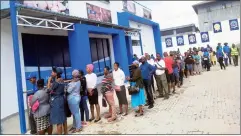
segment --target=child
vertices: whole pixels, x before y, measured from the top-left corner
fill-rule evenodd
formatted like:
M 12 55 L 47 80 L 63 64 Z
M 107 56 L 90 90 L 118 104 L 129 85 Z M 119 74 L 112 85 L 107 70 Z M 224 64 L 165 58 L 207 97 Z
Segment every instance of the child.
M 216 53 L 214 50 L 211 54 L 210 59 L 211 57 L 211 62 L 212 66 L 216 65 L 217 60 Z

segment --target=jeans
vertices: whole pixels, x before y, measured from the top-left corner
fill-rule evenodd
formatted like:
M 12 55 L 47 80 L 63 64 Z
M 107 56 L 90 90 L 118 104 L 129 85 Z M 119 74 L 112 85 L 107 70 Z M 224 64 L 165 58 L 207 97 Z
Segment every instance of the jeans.
M 151 90 L 151 80 L 145 79 L 143 79 L 143 81 L 145 89 L 147 96 L 148 101 L 148 105 L 153 105 L 154 103 L 153 96 Z
M 87 103 L 87 96 L 82 96 L 81 98 L 80 105 L 81 117 L 81 121 L 84 121 L 84 115 L 87 122 L 88 120 L 89 122 L 89 111 Z
M 223 69 L 224 68 L 225 70 L 225 66 L 223 62 L 223 57 L 219 57 L 219 59 L 218 59 L 221 69 Z
M 80 96 L 68 96 L 68 104 L 71 112 L 73 116 L 73 128 L 80 129 L 81 127 L 81 122 L 79 109 L 80 99 L 81 99 Z
M 224 58 L 225 65 L 228 66 L 228 58 Z

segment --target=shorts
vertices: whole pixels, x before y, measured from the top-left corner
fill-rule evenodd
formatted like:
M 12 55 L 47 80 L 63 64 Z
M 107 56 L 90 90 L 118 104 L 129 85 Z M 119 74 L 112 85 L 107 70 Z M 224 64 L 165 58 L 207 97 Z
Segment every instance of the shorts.
M 98 102 L 98 91 L 95 87 L 95 89 L 93 89 L 93 93 L 91 97 L 89 94 L 88 92 L 88 97 L 90 105 L 100 104 Z
M 193 64 L 187 64 L 187 70 L 193 70 Z
M 167 82 L 168 83 L 174 83 L 175 81 L 175 77 L 173 73 L 169 74 L 166 74 Z

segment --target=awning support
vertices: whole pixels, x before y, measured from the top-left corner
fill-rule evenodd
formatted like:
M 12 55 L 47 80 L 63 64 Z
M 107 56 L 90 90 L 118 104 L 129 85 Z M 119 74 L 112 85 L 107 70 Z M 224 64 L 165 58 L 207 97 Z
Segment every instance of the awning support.
M 30 27 L 41 28 L 46 28 L 53 29 L 70 31 L 74 31 L 74 23 L 65 22 L 61 21 L 59 21 L 48 19 L 33 17 L 21 15 L 17 15 L 17 25 L 20 26 Z

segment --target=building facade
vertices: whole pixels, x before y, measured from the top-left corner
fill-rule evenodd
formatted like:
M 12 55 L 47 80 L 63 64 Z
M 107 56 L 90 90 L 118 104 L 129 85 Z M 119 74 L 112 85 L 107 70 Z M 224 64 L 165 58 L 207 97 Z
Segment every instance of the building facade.
M 212 29 L 213 23 L 220 21 L 222 21 L 240 18 L 240 1 L 217 1 L 215 2 L 210 1 L 206 2 L 203 2 L 193 5 L 193 7 L 198 17 L 199 27 L 200 31 L 211 31 Z
M 26 129 L 26 122 L 24 116 L 24 111 L 27 107 L 26 100 L 26 91 L 32 88 L 31 84 L 25 79 L 31 74 L 35 73 L 38 78 L 43 78 L 46 82 L 50 74 L 53 66 L 61 67 L 64 71 L 63 78 L 67 79 L 71 78 L 71 71 L 74 69 L 80 69 L 84 71 L 86 64 L 93 63 L 95 67 L 94 71 L 98 76 L 99 82 L 103 75 L 103 70 L 105 66 L 113 67 L 113 62 L 119 62 L 125 74 L 129 75 L 128 67 L 132 62 L 133 50 L 132 45 L 137 44 L 140 50 L 137 52 L 143 55 L 143 52 L 153 54 L 157 52 L 162 53 L 161 39 L 159 25 L 151 20 L 151 10 L 134 1 L 64 1 L 60 2 L 40 1 L 13 1 L 3 4 L 8 5 L 1 9 L 1 77 L 1 87 L 1 120 L 6 121 L 10 116 L 19 115 L 20 122 L 20 126 L 14 126 L 21 128 L 21 133 L 25 133 Z M 7 102 L 9 105 L 2 105 Z

